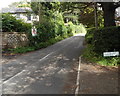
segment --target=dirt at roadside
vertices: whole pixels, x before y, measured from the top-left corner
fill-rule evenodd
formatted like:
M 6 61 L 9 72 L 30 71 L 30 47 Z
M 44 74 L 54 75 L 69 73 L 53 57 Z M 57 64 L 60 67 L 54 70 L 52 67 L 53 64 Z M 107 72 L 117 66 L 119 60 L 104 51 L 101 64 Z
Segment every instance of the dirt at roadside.
M 19 54 L 15 54 L 7 52 L 6 53 L 2 53 L 2 64 L 4 64 L 8 62 L 13 59 L 17 58 L 17 57 L 21 55 Z
M 118 94 L 120 86 L 119 85 L 120 78 L 119 77 L 119 71 L 118 67 L 114 67 L 102 66 L 88 62 L 88 61 L 82 58 L 80 73 L 80 87 L 79 94 Z

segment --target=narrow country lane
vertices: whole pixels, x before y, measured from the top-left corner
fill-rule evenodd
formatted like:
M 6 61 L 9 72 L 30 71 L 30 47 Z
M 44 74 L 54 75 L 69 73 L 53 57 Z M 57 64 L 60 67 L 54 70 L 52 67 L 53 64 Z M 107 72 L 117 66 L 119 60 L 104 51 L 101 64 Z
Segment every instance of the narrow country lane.
M 43 49 L 33 52 L 32 52 L 22 55 L 19 57 L 4 64 L 3 65 L 3 94 L 63 94 L 65 93 L 74 94 L 76 86 L 77 71 L 78 63 L 78 59 L 82 52 L 83 46 L 84 36 L 82 36 L 78 35 L 80 36 L 75 36 L 68 38 L 53 45 Z

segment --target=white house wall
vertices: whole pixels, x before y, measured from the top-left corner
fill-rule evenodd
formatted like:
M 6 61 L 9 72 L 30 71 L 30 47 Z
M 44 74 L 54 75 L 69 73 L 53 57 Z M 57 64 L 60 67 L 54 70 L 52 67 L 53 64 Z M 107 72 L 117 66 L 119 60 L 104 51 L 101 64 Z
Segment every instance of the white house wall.
M 120 8 L 119 6 L 116 10 L 117 11 L 117 15 L 119 18 L 120 14 Z
M 27 23 L 32 23 L 32 21 L 30 19 L 28 22 L 27 14 L 20 14 L 20 18 L 22 19 Z
M 18 14 L 20 15 L 19 18 L 17 16 L 17 14 L 12 14 L 12 16 L 16 17 L 16 19 L 20 19 L 24 20 L 24 22 L 28 23 L 32 23 L 34 21 L 39 21 L 39 16 L 38 16 L 31 14 L 31 20 L 28 20 L 27 14 Z M 35 17 L 36 17 L 36 18 L 35 19 Z
M 37 14 L 37 16 L 33 14 L 31 14 L 31 20 L 34 21 L 39 21 L 39 16 Z M 35 17 L 37 18 L 34 18 Z
M 118 11 L 119 17 L 120 15 L 120 8 L 119 6 Z

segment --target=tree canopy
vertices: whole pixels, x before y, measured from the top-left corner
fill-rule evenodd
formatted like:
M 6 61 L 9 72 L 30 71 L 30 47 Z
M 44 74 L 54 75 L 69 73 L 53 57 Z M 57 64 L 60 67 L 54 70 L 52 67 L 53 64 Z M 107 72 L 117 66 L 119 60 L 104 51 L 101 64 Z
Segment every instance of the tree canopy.
M 95 13 L 94 2 L 32 2 L 31 4 L 31 8 L 32 8 L 35 14 L 40 15 L 41 18 L 45 15 L 49 16 L 51 14 L 50 12 L 58 11 L 63 13 L 64 20 L 66 21 L 66 17 L 67 18 L 71 20 L 76 22 L 76 21 L 80 23 L 82 23 L 87 26 L 90 27 L 94 27 L 95 25 Z M 98 19 L 97 17 L 98 22 L 98 26 L 102 26 L 103 22 L 105 27 L 110 26 L 115 26 L 115 9 L 119 7 L 120 7 L 120 2 L 97 2 L 97 13 Z M 69 16 L 65 15 L 68 14 Z

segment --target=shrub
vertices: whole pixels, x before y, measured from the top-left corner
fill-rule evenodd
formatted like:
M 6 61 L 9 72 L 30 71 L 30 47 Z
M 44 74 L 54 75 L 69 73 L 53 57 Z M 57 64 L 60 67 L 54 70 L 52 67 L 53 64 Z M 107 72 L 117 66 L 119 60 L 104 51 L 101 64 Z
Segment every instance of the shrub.
M 25 32 L 31 30 L 31 24 L 25 23 L 25 22 L 21 20 L 17 20 L 16 18 L 11 15 L 7 13 L 8 14 L 2 14 L 2 31 L 5 32 Z
M 60 37 L 58 36 L 63 37 L 67 37 L 67 29 L 65 25 L 64 24 L 63 18 L 61 13 L 54 14 L 53 12 L 50 17 L 44 16 L 44 17 L 40 24 L 39 25 L 36 21 L 34 24 L 36 26 L 37 30 L 37 36 L 33 37 L 32 36 L 30 32 L 29 36 L 29 40 L 31 41 L 30 45 L 34 46 L 32 45 L 38 46 L 40 42 L 46 42 L 51 39 L 56 37 Z
M 50 25 L 50 22 L 45 22 L 41 24 L 37 26 L 36 25 L 38 35 L 37 36 L 37 37 L 39 41 L 40 42 L 44 42 L 50 39 L 50 38 L 54 38 L 55 37 L 55 33 L 54 24 L 51 23 Z
M 75 33 L 86 33 L 87 31 L 84 25 L 82 24 L 78 24 L 80 25 L 75 25 Z
M 73 33 L 75 33 L 75 27 L 73 23 L 72 22 L 68 22 L 68 26 L 67 27 L 68 31 L 67 32 L 68 36 L 73 36 Z
M 94 27 L 92 28 L 88 28 L 87 30 L 87 34 L 85 36 L 86 41 L 89 45 L 90 44 L 93 42 L 93 36 L 96 29 Z
M 89 44 L 88 43 L 87 48 L 86 47 L 82 56 L 86 59 L 88 59 L 86 60 L 92 62 L 105 66 L 116 66 L 120 65 L 120 57 L 108 57 L 106 58 L 100 55 L 93 51 L 93 45 Z
M 94 39 L 93 45 L 94 43 L 94 48 L 95 52 L 99 53 L 103 53 L 105 51 L 120 51 L 120 27 L 110 27 L 106 28 L 102 28 L 98 30 L 97 29 L 95 33 L 94 31 L 94 36 L 93 41 Z
M 75 25 L 71 22 L 68 22 L 67 25 L 67 32 L 68 36 L 72 36 L 76 34 L 82 33 L 86 33 L 87 32 L 86 29 L 83 24 Z
M 63 18 L 62 13 L 61 13 L 54 14 L 55 17 L 53 21 L 54 21 L 55 26 L 55 30 L 56 36 L 61 36 L 64 37 L 62 36 L 67 35 L 67 29 L 65 25 L 64 26 L 64 22 Z
M 86 35 L 86 41 L 91 44 L 93 45 L 93 51 L 94 51 L 99 54 L 101 54 L 106 51 L 120 51 L 120 42 L 119 44 L 120 40 L 120 27 L 109 27 L 105 28 L 101 28 L 97 30 L 93 29 L 89 30 L 87 34 Z
M 64 37 L 62 36 L 67 35 L 67 29 L 65 25 L 63 24 L 59 24 L 57 25 L 56 26 L 56 30 L 55 28 L 56 32 L 56 36 L 61 36 Z

